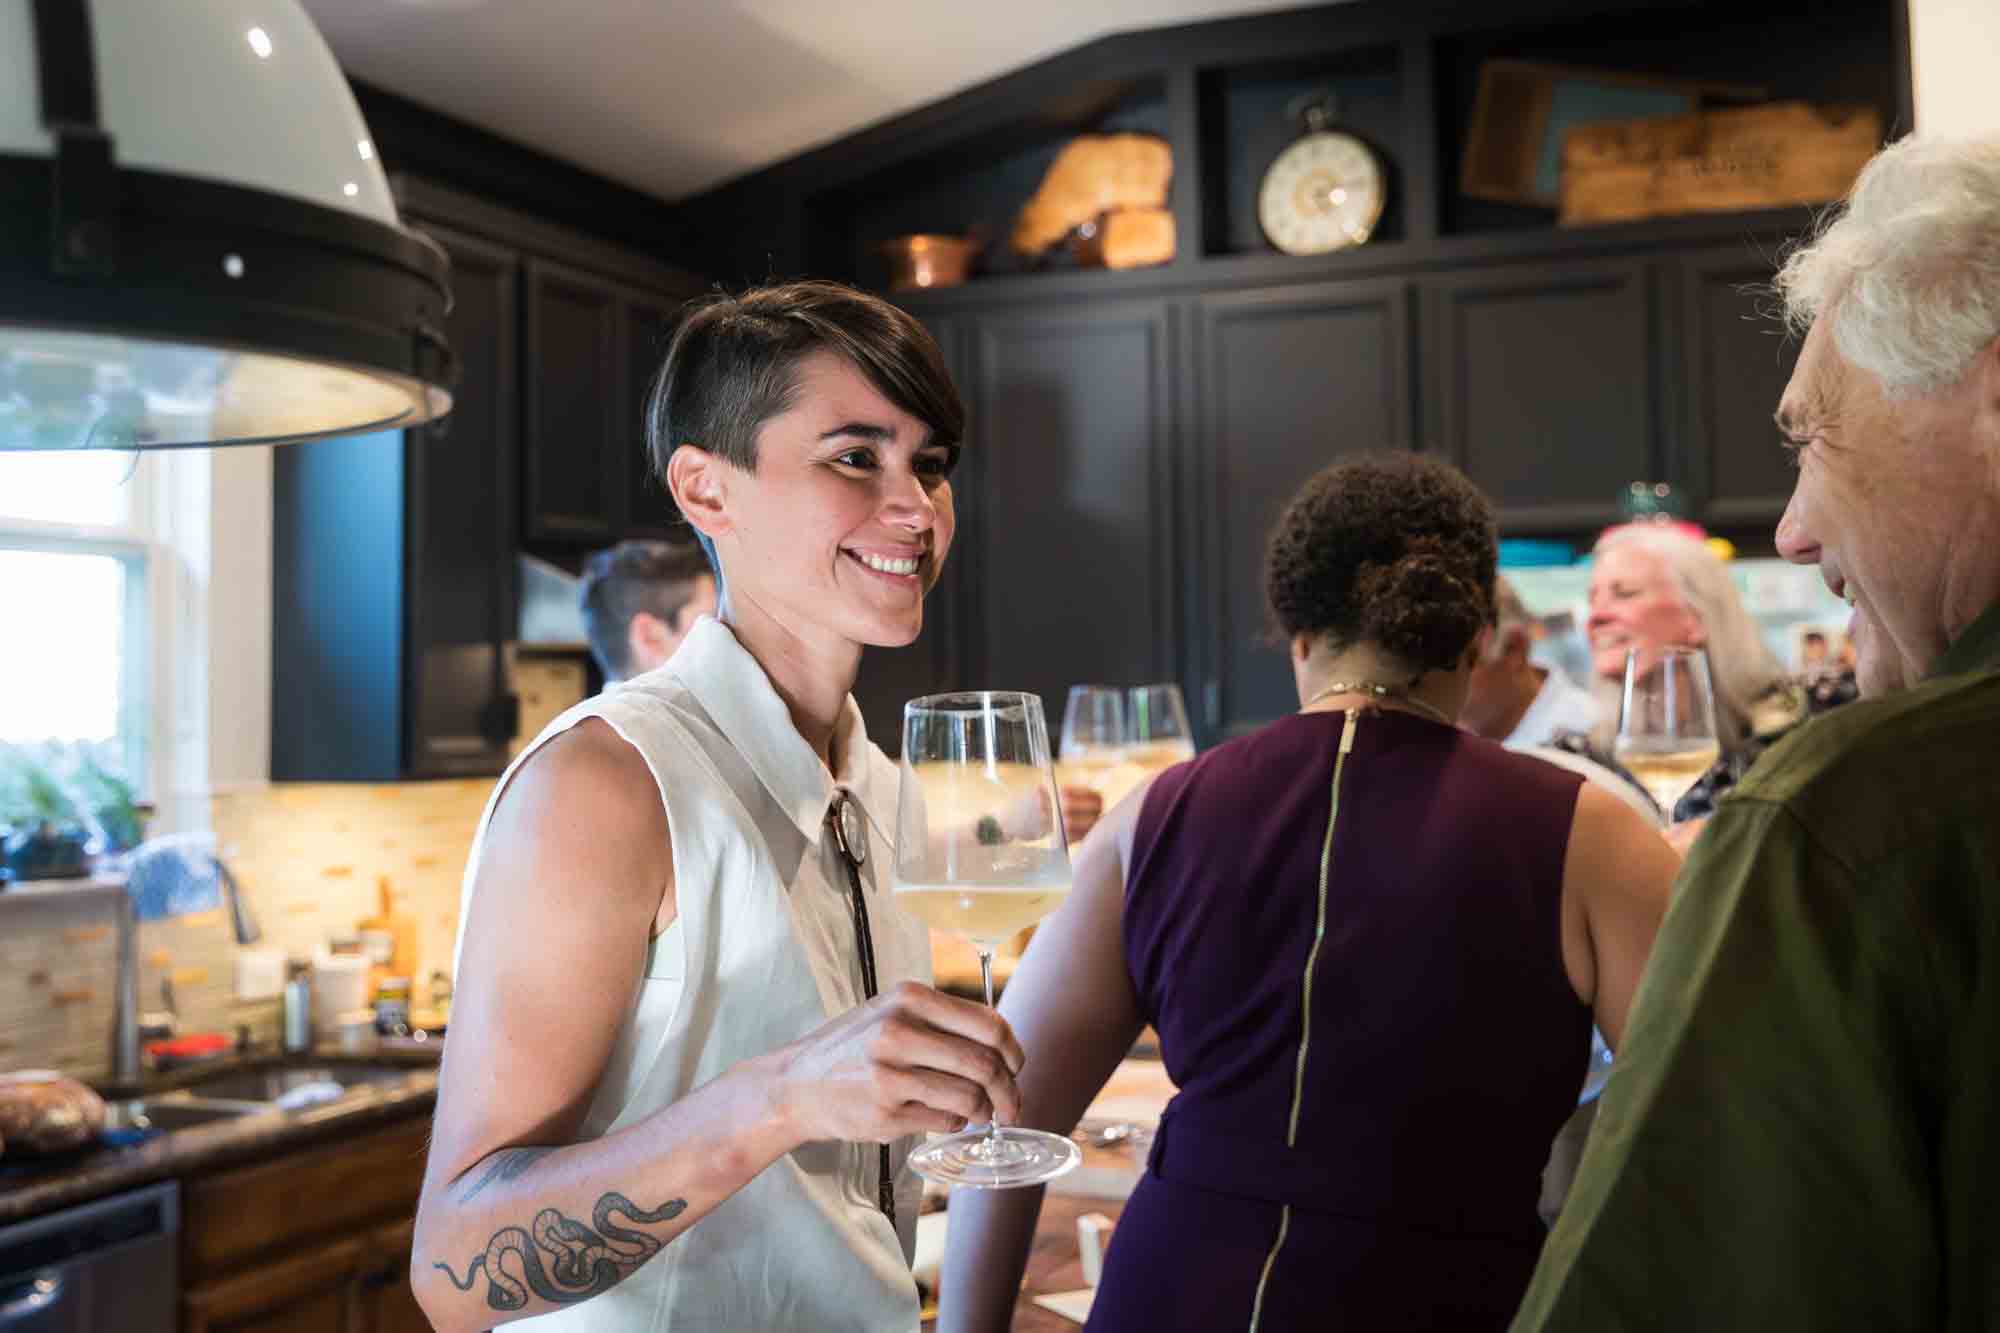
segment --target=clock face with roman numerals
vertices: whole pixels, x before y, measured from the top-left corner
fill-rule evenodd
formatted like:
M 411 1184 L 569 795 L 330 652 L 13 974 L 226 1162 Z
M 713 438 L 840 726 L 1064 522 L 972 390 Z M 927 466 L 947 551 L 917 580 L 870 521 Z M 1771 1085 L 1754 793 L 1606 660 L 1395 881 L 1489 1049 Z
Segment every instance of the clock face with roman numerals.
M 1302 255 L 1326 253 L 1365 242 L 1382 214 L 1386 192 L 1385 177 L 1378 156 L 1359 139 L 1340 131 L 1322 130 L 1305 135 L 1283 150 L 1265 173 L 1258 198 L 1259 221 L 1267 238 L 1283 253 Z

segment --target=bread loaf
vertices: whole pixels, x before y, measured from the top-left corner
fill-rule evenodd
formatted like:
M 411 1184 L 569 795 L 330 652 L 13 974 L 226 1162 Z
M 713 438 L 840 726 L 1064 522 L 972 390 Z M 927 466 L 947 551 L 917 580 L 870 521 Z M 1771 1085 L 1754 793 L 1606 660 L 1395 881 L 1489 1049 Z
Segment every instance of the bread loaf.
M 105 1108 L 102 1098 L 89 1087 L 51 1071 L 24 1071 L 0 1076 L 0 1142 L 9 1153 L 57 1153 L 80 1147 L 96 1139 L 104 1128 Z
M 1035 194 L 1022 209 L 1010 238 L 1014 251 L 1031 258 L 1060 242 L 1075 228 L 1111 209 L 1156 209 L 1165 206 L 1172 170 L 1171 151 L 1164 140 L 1150 135 L 1123 133 L 1100 136 L 1082 136 L 1067 143 L 1050 166 Z
M 1123 269 L 1170 263 L 1175 253 L 1176 237 L 1173 215 L 1165 209 L 1120 208 L 1109 211 L 1079 233 L 1075 248 L 1078 262 L 1084 266 Z

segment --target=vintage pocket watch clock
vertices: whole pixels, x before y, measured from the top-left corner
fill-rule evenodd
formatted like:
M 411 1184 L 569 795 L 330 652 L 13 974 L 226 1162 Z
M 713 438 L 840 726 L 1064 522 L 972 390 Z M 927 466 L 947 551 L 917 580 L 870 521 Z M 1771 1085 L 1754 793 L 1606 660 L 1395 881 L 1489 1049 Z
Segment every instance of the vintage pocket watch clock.
M 1386 173 L 1378 154 L 1354 134 L 1333 128 L 1332 95 L 1321 93 L 1294 105 L 1303 116 L 1306 132 L 1280 152 L 1263 175 L 1258 198 L 1258 218 L 1266 238 L 1281 252 L 1298 255 L 1323 254 L 1366 242 L 1383 212 L 1387 190 Z

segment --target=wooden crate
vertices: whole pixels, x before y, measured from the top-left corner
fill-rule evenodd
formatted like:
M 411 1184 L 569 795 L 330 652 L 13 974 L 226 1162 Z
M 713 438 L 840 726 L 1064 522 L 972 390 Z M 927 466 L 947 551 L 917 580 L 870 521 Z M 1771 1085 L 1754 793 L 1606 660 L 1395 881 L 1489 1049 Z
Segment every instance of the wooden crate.
M 1459 189 L 1470 198 L 1551 208 L 1558 207 L 1562 136 L 1572 125 L 1692 112 L 1709 100 L 1756 100 L 1764 96 L 1762 88 L 1510 59 L 1483 62 L 1461 163 Z
M 1573 127 L 1564 138 L 1559 222 L 1566 227 L 1708 212 L 1746 210 L 1828 202 L 1844 196 L 1864 163 L 1881 147 L 1880 115 L 1868 106 L 1814 106 L 1798 101 L 1754 107 Z

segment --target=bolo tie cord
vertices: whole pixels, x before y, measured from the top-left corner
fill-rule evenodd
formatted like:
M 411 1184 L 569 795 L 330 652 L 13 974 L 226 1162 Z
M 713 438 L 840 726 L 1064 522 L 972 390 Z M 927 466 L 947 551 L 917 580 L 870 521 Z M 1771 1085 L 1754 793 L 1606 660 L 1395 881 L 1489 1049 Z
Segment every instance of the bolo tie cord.
M 843 791 L 828 808 L 826 819 L 847 875 L 859 954 L 864 1000 L 875 999 L 879 988 L 871 926 L 860 870 L 860 862 L 849 842 L 843 817 L 850 799 Z M 889 1145 L 879 1145 L 878 1205 L 894 1227 L 896 1222 L 896 1212 Z

